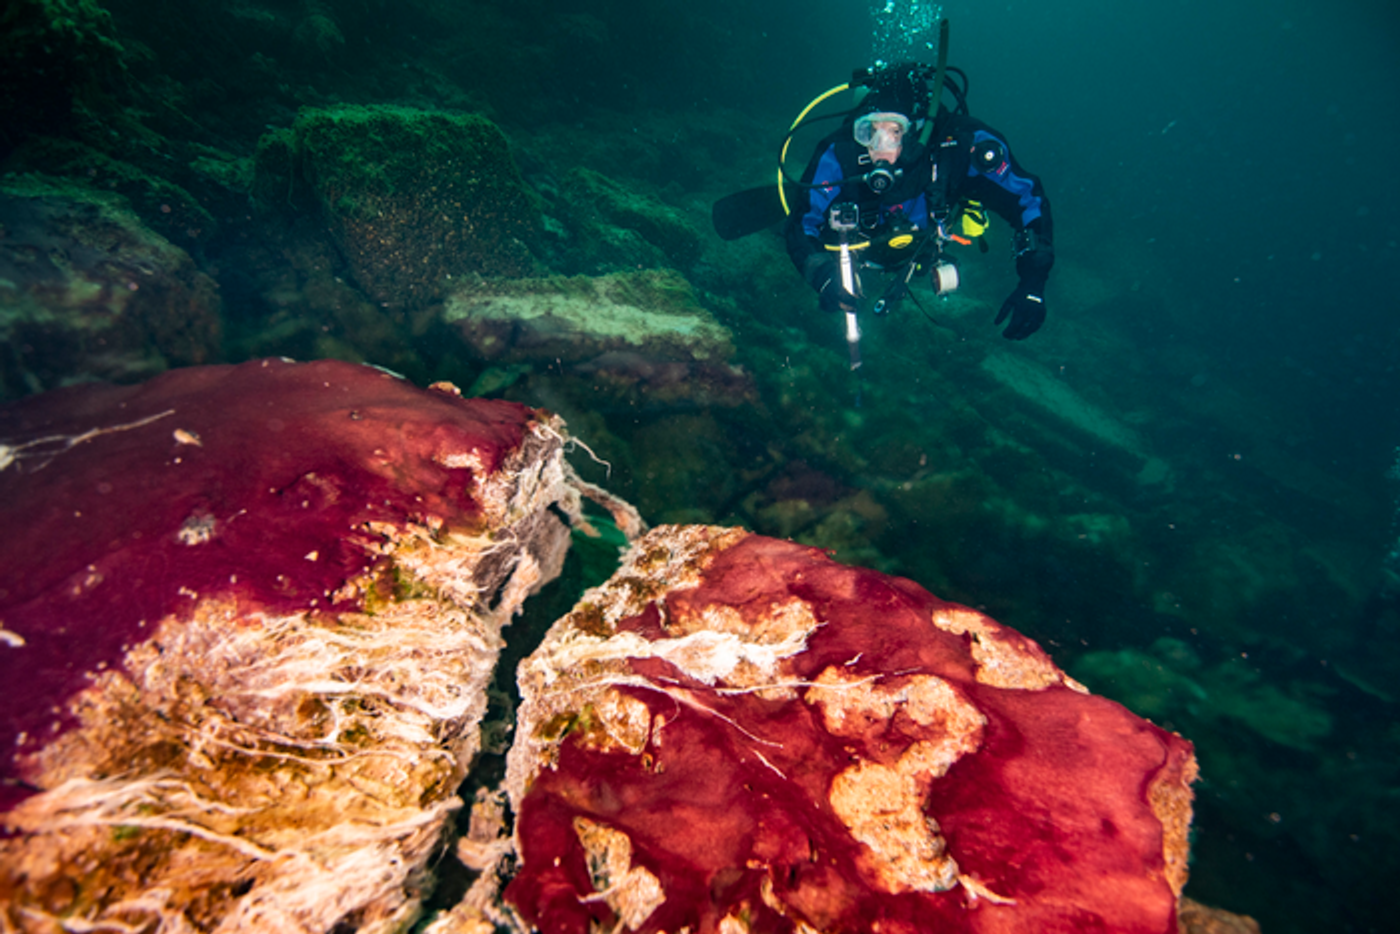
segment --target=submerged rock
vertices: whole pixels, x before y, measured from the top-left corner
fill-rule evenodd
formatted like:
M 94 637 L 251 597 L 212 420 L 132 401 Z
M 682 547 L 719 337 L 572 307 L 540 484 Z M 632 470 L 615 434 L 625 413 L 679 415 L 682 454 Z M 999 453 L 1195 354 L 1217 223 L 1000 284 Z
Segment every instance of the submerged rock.
M 1296 679 L 1280 684 L 1272 683 L 1244 657 L 1236 655 L 1210 665 L 1204 665 L 1188 644 L 1163 636 L 1146 649 L 1126 649 L 1085 653 L 1078 659 L 1073 671 L 1086 682 L 1111 691 L 1134 710 L 1160 721 L 1188 724 L 1199 741 L 1202 732 L 1216 730 L 1231 735 L 1234 746 L 1260 739 L 1301 752 L 1315 751 L 1333 731 L 1332 718 L 1322 702 L 1328 690 L 1323 684 Z
M 570 264 L 590 270 L 673 267 L 684 270 L 693 265 L 701 253 L 701 238 L 684 213 L 632 186 L 625 186 L 587 168 L 576 167 L 567 174 L 558 194 L 566 206 L 567 218 L 577 233 Z
M 457 286 L 444 305 L 443 319 L 461 337 L 473 355 L 497 365 L 531 363 L 587 379 L 592 397 L 643 399 L 651 405 L 686 403 L 737 405 L 753 398 L 754 388 L 750 376 L 730 362 L 736 353 L 731 333 L 700 303 L 688 281 L 672 270 L 646 270 L 595 277 L 495 280 L 475 279 Z
M 507 775 L 521 865 L 504 896 L 529 923 L 547 934 L 584 934 L 590 930 L 727 931 L 939 930 L 1037 934 L 1099 930 L 1176 934 L 1178 898 L 1184 886 L 1195 762 L 1191 744 L 1086 691 L 1062 673 L 1035 643 L 970 609 L 941 601 L 907 581 L 836 564 L 816 550 L 731 529 L 670 526 L 655 530 L 636 544 L 621 570 L 556 624 L 519 671 L 522 703 Z
M 32 132 L 71 131 L 83 115 L 88 117 L 103 104 L 111 105 L 108 96 L 124 76 L 124 50 L 110 12 L 103 5 L 85 0 L 60 4 L 47 0 L 8 0 L 4 12 L 4 29 L 0 31 L 0 125 L 5 128 L 3 143 L 5 155 L 13 142 Z
M 145 226 L 120 197 L 56 179 L 28 176 L 7 178 L 0 186 L 0 341 L 11 349 L 0 362 L 0 396 L 15 397 L 85 380 L 132 381 L 151 377 L 170 366 L 200 363 L 218 357 L 221 327 L 218 285 L 198 269 L 188 254 Z
M 1260 926 L 1253 918 L 1210 907 L 1185 897 L 1182 901 L 1180 914 L 1181 934 L 1260 934 Z
M 562 457 L 562 425 L 556 417 L 512 403 L 462 399 L 445 383 L 423 391 L 373 368 L 329 361 L 305 365 L 268 359 L 235 366 L 177 370 L 137 387 L 91 386 L 42 395 L 0 412 L 0 507 L 8 534 L 0 538 L 0 677 L 7 695 L 0 721 L 3 838 L 0 842 L 0 925 L 7 930 L 400 930 L 414 918 L 444 827 L 461 804 L 454 794 L 473 756 L 503 627 L 527 595 L 558 573 L 579 502 Z
M 1094 452 L 1107 460 L 1117 460 L 1132 475 L 1135 483 L 1142 487 L 1172 487 L 1172 472 L 1168 463 L 1152 453 L 1145 438 L 1138 432 L 1117 420 L 1110 412 L 1090 402 L 1046 368 L 1023 358 L 1004 352 L 993 352 L 983 359 L 980 370 L 1022 400 L 1034 406 L 1040 416 L 1047 416 L 1053 420 L 1054 429 L 1065 433 L 1065 438 L 1055 438 L 1050 426 L 1030 422 L 1027 427 L 1039 433 L 1044 447 L 1051 450 L 1068 446 Z

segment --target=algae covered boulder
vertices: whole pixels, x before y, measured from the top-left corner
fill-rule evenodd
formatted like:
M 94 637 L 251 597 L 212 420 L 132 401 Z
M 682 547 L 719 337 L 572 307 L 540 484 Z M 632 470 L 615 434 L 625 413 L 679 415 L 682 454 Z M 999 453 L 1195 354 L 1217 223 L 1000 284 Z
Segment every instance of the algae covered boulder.
M 519 867 L 504 896 L 539 932 L 577 934 L 600 930 L 766 932 L 854 931 L 1064 934 L 1092 931 L 1177 934 L 1177 903 L 1185 883 L 1195 761 L 1191 744 L 1069 680 L 1034 642 L 971 609 L 939 600 L 909 581 L 835 563 L 818 550 L 727 528 L 664 525 L 638 540 L 614 578 L 586 594 L 518 670 L 522 699 L 506 784 L 515 812 Z
M 4 930 L 397 931 L 408 927 L 431 880 L 429 864 L 460 801 L 454 796 L 474 753 L 503 627 L 528 594 L 558 573 L 579 499 L 562 458 L 562 425 L 556 417 L 513 403 L 463 399 L 446 383 L 422 390 L 371 367 L 329 361 L 307 364 L 265 360 L 171 371 L 140 386 L 74 386 L 0 410 L 0 636 L 0 778 L 0 925 Z
M 539 202 L 525 186 L 503 133 L 485 117 L 392 106 L 346 106 L 303 110 L 290 130 L 267 135 L 260 144 L 253 189 L 265 206 L 311 205 L 345 258 L 358 285 L 375 301 L 389 308 L 420 307 L 434 300 L 445 284 L 471 273 L 495 276 L 525 276 L 535 269 L 530 246 L 540 227 Z
M 153 376 L 170 366 L 205 362 L 218 357 L 221 331 L 219 288 L 184 251 L 144 225 L 122 198 L 66 181 L 35 176 L 15 176 L 0 182 L 0 340 L 11 349 L 0 361 L 0 395 L 18 396 L 89 378 L 128 382 Z

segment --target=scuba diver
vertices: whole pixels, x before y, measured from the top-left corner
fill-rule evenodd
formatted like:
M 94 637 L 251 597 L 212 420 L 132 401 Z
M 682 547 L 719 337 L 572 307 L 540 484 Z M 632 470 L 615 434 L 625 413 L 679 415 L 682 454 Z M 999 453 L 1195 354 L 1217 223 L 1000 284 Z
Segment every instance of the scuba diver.
M 1018 165 L 1002 135 L 966 112 L 966 76 L 958 69 L 945 67 L 942 49 L 938 67 L 906 62 L 857 72 L 848 86 L 857 89 L 858 103 L 818 145 L 799 183 L 783 174 L 784 187 L 798 192 L 787 218 L 786 241 L 789 255 L 825 310 L 853 315 L 863 298 L 860 271 L 879 270 L 892 277 L 872 306 L 876 315 L 888 312 L 909 294 L 908 287 L 916 273 L 927 272 L 935 292 L 943 295 L 959 286 L 958 268 L 946 248 L 949 242 L 977 243 L 984 252 L 987 208 L 1006 220 L 1013 229 L 1012 247 L 1020 282 L 996 314 L 995 325 L 1009 320 L 1002 336 L 1022 341 L 1040 328 L 1045 318 L 1044 290 L 1054 259 L 1050 206 L 1039 179 Z M 951 109 L 941 103 L 941 87 L 948 86 L 957 102 Z

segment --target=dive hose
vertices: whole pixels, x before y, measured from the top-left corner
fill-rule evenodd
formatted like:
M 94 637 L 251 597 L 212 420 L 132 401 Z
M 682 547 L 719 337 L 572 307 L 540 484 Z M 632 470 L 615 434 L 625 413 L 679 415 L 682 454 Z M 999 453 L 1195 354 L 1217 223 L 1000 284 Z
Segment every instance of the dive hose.
M 829 98 L 850 88 L 850 83 L 844 83 L 830 89 L 811 101 L 799 114 L 790 127 L 781 149 L 777 170 L 777 182 L 779 195 L 785 214 L 791 214 L 791 209 L 787 202 L 785 188 L 786 175 L 785 166 L 786 156 L 795 132 L 802 124 L 807 115 L 815 108 Z
M 930 138 L 941 100 L 946 72 L 949 40 L 949 20 L 943 17 L 940 21 L 937 65 L 929 105 L 928 117 L 919 138 L 920 144 L 926 146 Z

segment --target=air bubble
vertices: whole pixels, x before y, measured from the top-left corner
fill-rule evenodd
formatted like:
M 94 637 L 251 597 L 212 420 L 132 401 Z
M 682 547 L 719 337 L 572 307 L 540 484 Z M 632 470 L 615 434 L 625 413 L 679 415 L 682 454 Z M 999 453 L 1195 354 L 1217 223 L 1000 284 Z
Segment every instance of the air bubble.
M 928 53 L 934 49 L 935 28 L 942 17 L 942 5 L 924 0 L 873 0 L 871 7 L 872 25 L 872 58 L 877 65 L 888 63 L 926 58 Z

